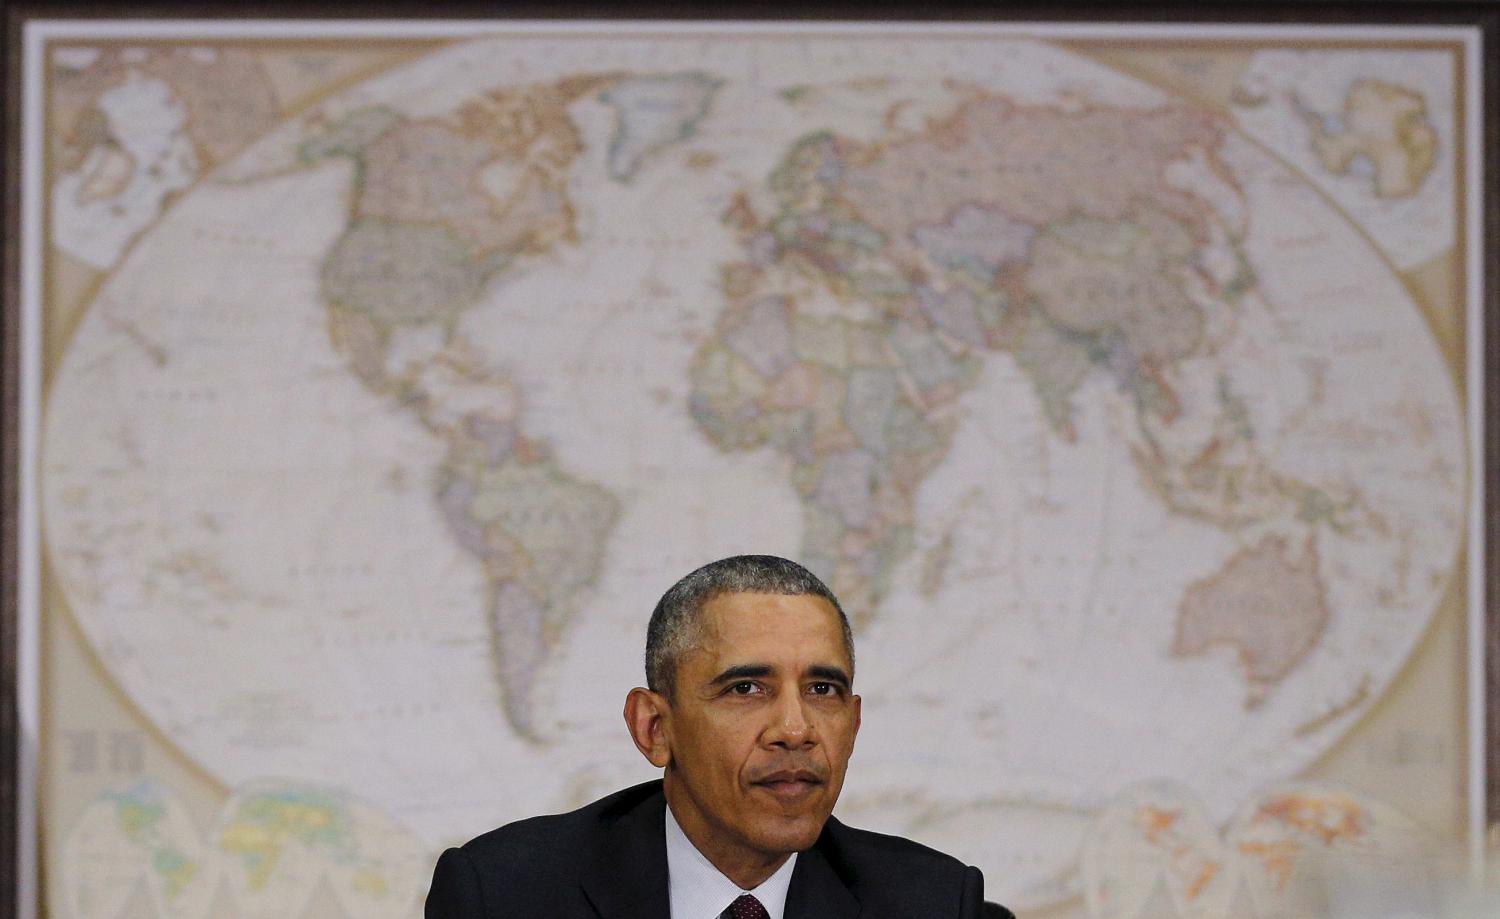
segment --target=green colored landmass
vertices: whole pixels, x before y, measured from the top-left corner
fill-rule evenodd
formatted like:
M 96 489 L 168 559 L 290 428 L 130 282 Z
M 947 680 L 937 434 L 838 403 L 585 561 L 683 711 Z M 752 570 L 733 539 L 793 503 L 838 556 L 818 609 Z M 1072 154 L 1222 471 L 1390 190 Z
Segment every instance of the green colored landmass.
M 669 146 L 692 137 L 724 82 L 700 71 L 671 74 L 623 77 L 601 92 L 599 98 L 615 110 L 616 123 L 607 158 L 609 176 L 618 181 L 630 181 L 648 158 Z
M 242 800 L 234 816 L 221 831 L 219 843 L 223 852 L 240 857 L 247 871 L 247 881 L 251 889 L 261 889 L 268 883 L 290 840 L 295 840 L 310 848 L 321 848 L 341 861 L 351 861 L 358 855 L 344 801 L 326 792 L 287 789 L 248 796 Z
M 202 869 L 201 865 L 182 852 L 176 844 L 166 838 L 161 829 L 161 823 L 167 814 L 166 804 L 159 790 L 149 785 L 139 785 L 123 792 L 106 794 L 105 799 L 114 803 L 117 824 L 131 842 L 143 847 L 149 855 L 151 865 L 162 884 L 162 892 L 169 902 L 175 900 Z

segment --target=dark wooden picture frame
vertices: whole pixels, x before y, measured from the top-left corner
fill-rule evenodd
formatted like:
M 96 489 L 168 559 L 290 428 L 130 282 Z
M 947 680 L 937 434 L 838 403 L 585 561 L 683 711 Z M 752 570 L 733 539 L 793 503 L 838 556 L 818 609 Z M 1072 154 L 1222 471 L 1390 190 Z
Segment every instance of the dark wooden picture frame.
M 1494 551 L 1500 544 L 1500 8 L 1489 3 L 1406 0 L 1402 2 L 1146 2 L 1092 2 L 1065 6 L 1035 2 L 995 3 L 900 4 L 878 17 L 904 20 L 1113 21 L 1206 23 L 1467 25 L 1479 28 L 1483 43 L 1482 197 L 1484 245 L 1484 434 L 1485 634 L 1486 818 L 1492 848 L 1500 843 L 1500 567 Z M 18 764 L 22 746 L 18 699 L 18 609 L 20 469 L 20 304 L 22 36 L 26 23 L 36 19 L 158 17 L 202 19 L 242 17 L 247 11 L 231 3 L 141 2 L 97 6 L 24 0 L 5 7 L 3 135 L 4 217 L 0 329 L 3 333 L 0 373 L 0 596 L 0 904 L 0 913 L 8 913 L 18 894 L 18 823 L 23 795 Z M 494 6 L 469 3 L 427 4 L 402 2 L 377 4 L 276 3 L 253 10 L 256 18 L 416 18 L 827 19 L 871 19 L 868 6 L 843 3 L 823 5 L 815 11 L 793 4 L 731 5 L 708 9 L 681 3 L 633 3 L 608 7 L 587 3 Z

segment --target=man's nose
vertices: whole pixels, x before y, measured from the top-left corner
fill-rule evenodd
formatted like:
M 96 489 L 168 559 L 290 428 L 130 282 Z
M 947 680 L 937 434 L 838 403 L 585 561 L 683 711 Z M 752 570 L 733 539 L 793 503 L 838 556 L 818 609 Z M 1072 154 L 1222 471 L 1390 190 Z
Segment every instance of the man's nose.
M 773 721 L 768 730 L 767 739 L 769 744 L 789 749 L 796 749 L 814 743 L 816 739 L 813 722 L 809 717 L 805 701 L 800 692 L 793 691 L 782 694 L 773 710 Z

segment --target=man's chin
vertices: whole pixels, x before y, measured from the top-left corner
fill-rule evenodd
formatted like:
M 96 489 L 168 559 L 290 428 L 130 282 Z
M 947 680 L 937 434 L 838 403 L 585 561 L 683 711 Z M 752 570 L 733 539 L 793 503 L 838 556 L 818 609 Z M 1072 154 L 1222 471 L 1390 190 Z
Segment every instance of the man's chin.
M 782 817 L 769 819 L 759 827 L 758 842 L 763 850 L 770 853 L 787 854 L 803 851 L 815 845 L 826 822 L 826 816 L 809 814 L 791 818 Z

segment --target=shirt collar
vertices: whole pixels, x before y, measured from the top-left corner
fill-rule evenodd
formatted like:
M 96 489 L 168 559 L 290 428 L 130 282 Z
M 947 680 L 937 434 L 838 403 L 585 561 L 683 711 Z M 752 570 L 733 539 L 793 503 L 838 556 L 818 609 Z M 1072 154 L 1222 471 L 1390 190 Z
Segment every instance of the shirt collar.
M 696 847 L 681 828 L 668 805 L 665 815 L 665 828 L 671 919 L 716 919 L 736 898 L 745 893 L 751 893 L 763 904 L 771 919 L 784 919 L 786 898 L 798 853 L 793 853 L 777 871 L 753 890 L 744 890 L 717 869 Z

